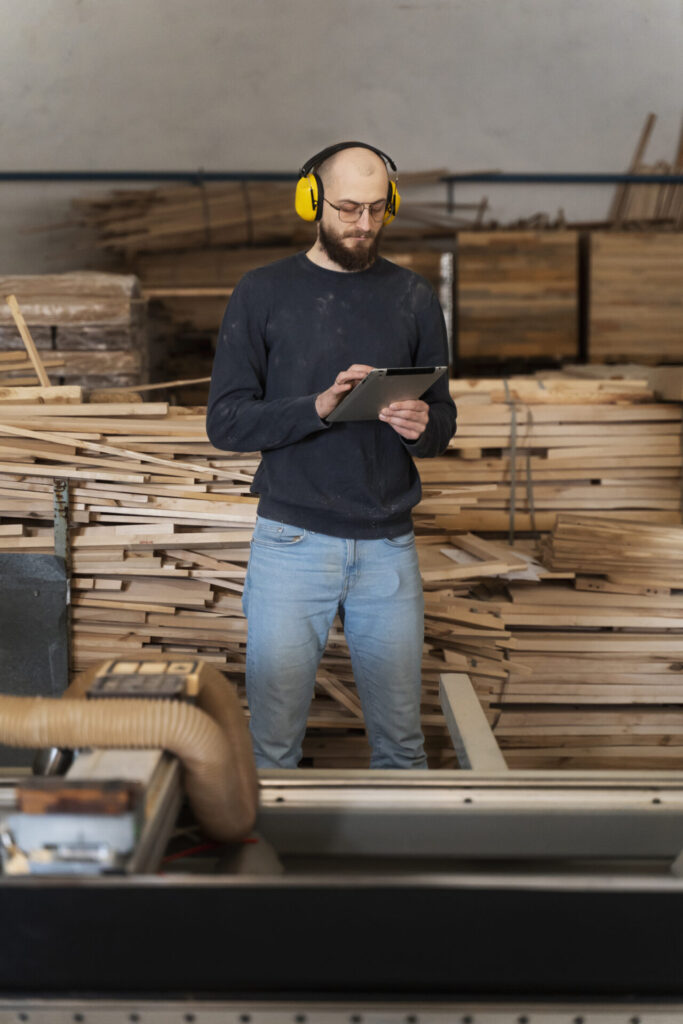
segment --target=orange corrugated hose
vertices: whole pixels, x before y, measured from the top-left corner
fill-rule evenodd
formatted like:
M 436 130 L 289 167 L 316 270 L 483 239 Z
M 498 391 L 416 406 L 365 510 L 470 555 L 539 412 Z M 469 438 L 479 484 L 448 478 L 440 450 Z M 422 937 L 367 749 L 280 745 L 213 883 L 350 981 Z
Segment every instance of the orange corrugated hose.
M 185 788 L 194 813 L 205 832 L 218 841 L 233 841 L 244 837 L 253 828 L 258 808 L 258 781 L 247 727 L 234 687 L 216 670 L 205 664 L 201 670 L 197 707 L 178 701 L 135 699 L 83 699 L 98 669 L 90 670 L 75 679 L 62 698 L 0 696 L 0 743 L 20 747 L 39 747 L 162 748 L 176 755 L 184 767 Z

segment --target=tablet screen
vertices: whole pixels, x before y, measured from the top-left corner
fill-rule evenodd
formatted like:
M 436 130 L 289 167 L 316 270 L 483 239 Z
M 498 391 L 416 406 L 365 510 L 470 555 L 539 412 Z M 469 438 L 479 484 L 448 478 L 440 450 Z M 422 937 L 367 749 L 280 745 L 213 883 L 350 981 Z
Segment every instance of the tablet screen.
M 419 399 L 448 368 L 444 366 L 438 367 L 399 367 L 374 369 L 349 392 L 327 418 L 327 422 L 358 421 L 376 419 L 380 411 L 392 402 Z

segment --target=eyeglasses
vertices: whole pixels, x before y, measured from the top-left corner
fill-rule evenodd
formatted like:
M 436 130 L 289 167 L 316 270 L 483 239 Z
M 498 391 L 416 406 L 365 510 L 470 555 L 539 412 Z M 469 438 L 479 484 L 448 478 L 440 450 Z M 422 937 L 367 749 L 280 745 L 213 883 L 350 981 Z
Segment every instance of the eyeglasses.
M 365 209 L 368 209 L 371 219 L 377 221 L 382 220 L 386 212 L 387 206 L 387 200 L 379 200 L 373 203 L 364 203 L 344 202 L 339 205 L 332 204 L 326 197 L 323 197 L 325 202 L 338 211 L 339 219 L 344 222 L 356 222 L 361 218 Z

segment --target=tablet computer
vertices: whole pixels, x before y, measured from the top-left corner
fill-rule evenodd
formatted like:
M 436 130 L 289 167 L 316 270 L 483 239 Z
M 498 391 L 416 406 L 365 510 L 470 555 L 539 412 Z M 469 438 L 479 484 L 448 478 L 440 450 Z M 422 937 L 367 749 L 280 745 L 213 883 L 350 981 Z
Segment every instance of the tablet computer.
M 419 399 L 439 377 L 446 372 L 447 366 L 419 366 L 375 369 L 370 372 L 343 398 L 339 404 L 326 418 L 327 422 L 358 421 L 376 419 L 380 411 L 393 402 L 415 399 Z

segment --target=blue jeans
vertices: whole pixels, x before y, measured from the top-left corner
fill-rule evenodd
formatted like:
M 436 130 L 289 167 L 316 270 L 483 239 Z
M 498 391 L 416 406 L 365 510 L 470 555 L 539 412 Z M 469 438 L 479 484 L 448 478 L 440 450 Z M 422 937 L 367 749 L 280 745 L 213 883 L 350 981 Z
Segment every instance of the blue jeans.
M 420 718 L 421 668 L 424 629 L 424 601 L 413 532 L 394 539 L 355 540 L 338 538 L 258 517 L 256 522 L 242 604 L 248 620 L 246 682 L 252 740 L 257 768 L 295 768 L 299 763 L 317 669 L 336 613 L 341 615 L 372 751 L 371 768 L 427 768 Z

